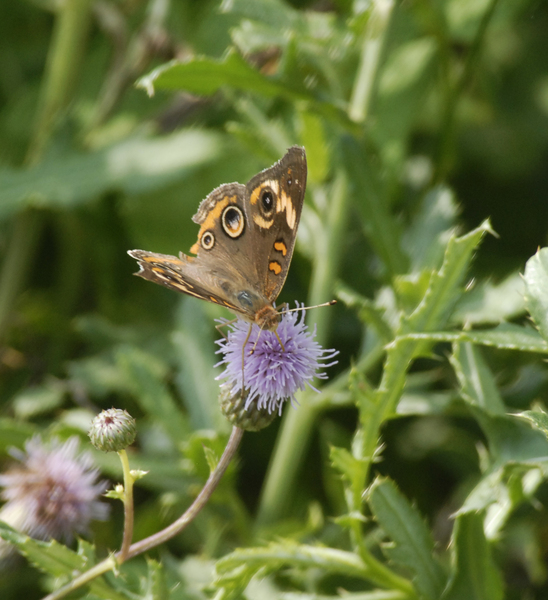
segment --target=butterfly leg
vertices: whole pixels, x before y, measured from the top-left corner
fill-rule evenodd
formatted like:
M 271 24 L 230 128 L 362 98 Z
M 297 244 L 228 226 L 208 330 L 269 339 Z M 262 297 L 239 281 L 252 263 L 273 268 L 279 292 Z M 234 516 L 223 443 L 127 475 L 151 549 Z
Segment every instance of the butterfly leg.
M 242 347 L 242 398 L 245 390 L 244 379 L 245 354 L 245 349 L 250 337 L 252 329 L 252 323 L 251 325 L 250 323 L 248 332 Z
M 228 340 L 228 336 L 223 332 L 221 328 L 227 326 L 231 325 L 237 321 L 237 318 L 234 318 L 233 320 L 221 323 L 215 326 L 218 332 L 222 335 L 225 340 Z
M 285 348 L 276 330 L 275 332 L 274 332 L 277 338 L 281 348 L 283 352 L 285 352 Z

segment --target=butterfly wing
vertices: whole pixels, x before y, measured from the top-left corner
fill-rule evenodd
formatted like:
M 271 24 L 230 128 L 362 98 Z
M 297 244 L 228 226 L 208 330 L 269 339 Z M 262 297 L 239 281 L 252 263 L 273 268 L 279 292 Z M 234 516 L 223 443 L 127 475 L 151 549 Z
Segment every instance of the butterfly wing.
M 246 187 L 246 205 L 249 216 L 249 224 L 254 242 L 253 252 L 256 275 L 261 291 L 270 303 L 276 300 L 285 282 L 291 261 L 304 200 L 307 176 L 306 154 L 304 148 L 295 146 L 290 148 L 284 157 L 270 168 L 263 171 L 250 180 Z
M 285 281 L 292 255 L 303 202 L 306 183 L 306 161 L 304 149 L 293 146 L 279 162 L 257 175 L 245 186 L 235 183 L 225 184 L 213 190 L 201 204 L 193 220 L 200 225 L 197 242 L 190 249 L 197 257 L 189 257 L 182 253 L 177 257 L 138 250 L 127 252 L 139 262 L 140 270 L 137 275 L 166 287 L 227 307 L 249 321 L 255 321 L 258 314 L 276 299 Z

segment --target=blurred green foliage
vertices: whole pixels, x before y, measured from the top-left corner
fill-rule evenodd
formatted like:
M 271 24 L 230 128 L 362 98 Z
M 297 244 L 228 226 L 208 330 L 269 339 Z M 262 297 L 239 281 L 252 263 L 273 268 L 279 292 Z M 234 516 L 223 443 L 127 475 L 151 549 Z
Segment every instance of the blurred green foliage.
M 136 248 L 175 254 L 192 246 L 198 229 L 191 219 L 201 199 L 222 182 L 245 182 L 296 143 L 307 148 L 309 183 L 293 264 L 279 301 L 316 303 L 338 297 L 338 306 L 307 314 L 323 344 L 340 350 L 339 362 L 320 394 L 306 391 L 271 428 L 245 436 L 239 455 L 205 510 L 186 531 L 145 559 L 138 557 L 84 591 L 86 598 L 303 598 L 484 600 L 547 598 L 548 518 L 546 416 L 538 406 L 548 394 L 548 260 L 545 246 L 548 220 L 548 4 L 534 0 L 335 0 L 319 2 L 271 0 L 21 0 L 0 3 L 0 444 L 2 466 L 9 464 L 8 452 L 34 434 L 84 437 L 92 417 L 102 408 L 125 407 L 138 421 L 138 440 L 130 455 L 131 467 L 150 471 L 136 486 L 135 540 L 156 532 L 180 516 L 210 473 L 204 446 L 220 456 L 230 430 L 217 407 L 214 318 L 227 315 L 218 308 L 131 277 L 136 266 L 125 250 Z M 39 598 L 122 543 L 122 511 L 115 505 L 110 524 L 97 524 L 77 550 L 35 542 L 3 526 L 0 533 L 28 557 L 0 567 L 1 598 Z M 94 453 L 98 466 L 116 483 L 122 476 L 116 456 Z

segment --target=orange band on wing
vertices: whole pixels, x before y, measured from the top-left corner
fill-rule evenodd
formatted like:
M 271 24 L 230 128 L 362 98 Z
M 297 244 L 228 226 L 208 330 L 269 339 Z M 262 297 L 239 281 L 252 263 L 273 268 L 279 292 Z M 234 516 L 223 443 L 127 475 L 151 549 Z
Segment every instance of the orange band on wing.
M 285 244 L 282 240 L 279 240 L 274 243 L 274 249 L 279 252 L 281 252 L 284 257 L 286 256 L 287 252 L 287 248 Z
M 190 252 L 197 254 L 200 247 L 199 243 L 204 232 L 215 227 L 216 223 L 220 220 L 223 209 L 230 203 L 235 204 L 237 199 L 236 195 L 232 196 L 227 196 L 220 200 L 207 215 L 201 226 L 198 236 L 198 241 L 191 247 Z
M 276 261 L 271 261 L 269 264 L 269 270 L 273 272 L 277 275 L 279 275 L 282 270 L 282 268 L 280 264 Z

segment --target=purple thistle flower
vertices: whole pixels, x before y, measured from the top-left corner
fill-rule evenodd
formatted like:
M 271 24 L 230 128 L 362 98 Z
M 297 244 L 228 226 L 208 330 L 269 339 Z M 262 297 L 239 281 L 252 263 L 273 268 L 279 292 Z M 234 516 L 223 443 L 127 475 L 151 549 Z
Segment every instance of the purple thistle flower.
M 107 482 L 97 482 L 99 470 L 93 467 L 93 461 L 89 453 L 78 454 L 79 439 L 75 436 L 62 443 L 56 439 L 46 446 L 37 435 L 25 443 L 25 452 L 13 449 L 10 454 L 22 464 L 10 467 L 4 474 L 0 475 L 0 487 L 4 488 L 0 495 L 6 502 L 0 512 L 0 517 L 17 529 L 39 539 L 62 539 L 69 542 L 76 534 L 86 533 L 91 520 L 104 520 L 108 517 L 109 506 L 96 498 L 106 490 Z
M 267 409 L 269 413 L 277 410 L 280 414 L 284 402 L 289 399 L 292 403 L 296 403 L 295 394 L 298 390 L 303 390 L 306 386 L 315 389 L 311 384 L 312 378 L 326 379 L 327 375 L 318 369 L 335 365 L 337 360 L 326 364 L 321 362 L 334 358 L 339 351 L 323 349 L 314 339 L 317 330 L 310 332 L 304 322 L 304 314 L 300 319 L 297 312 L 284 312 L 277 331 L 285 350 L 281 348 L 275 332 L 262 330 L 254 323 L 245 350 L 243 375 L 245 388 L 248 392 L 245 405 L 246 411 L 255 401 L 259 409 Z M 229 324 L 228 339 L 215 342 L 221 347 L 217 352 L 225 356 L 216 366 L 224 365 L 225 369 L 217 378 L 230 386 L 234 395 L 242 391 L 242 348 L 249 331 L 250 324 L 239 319 L 235 323 Z

